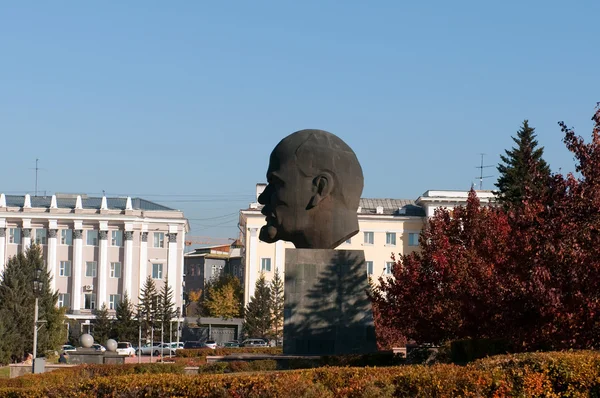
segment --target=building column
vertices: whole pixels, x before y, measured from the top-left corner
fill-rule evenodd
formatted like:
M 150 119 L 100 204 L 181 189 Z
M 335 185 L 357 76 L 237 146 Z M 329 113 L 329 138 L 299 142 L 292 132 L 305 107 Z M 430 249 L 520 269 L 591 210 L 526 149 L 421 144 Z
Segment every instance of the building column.
M 99 230 L 99 253 L 98 260 L 97 279 L 98 283 L 97 298 L 97 308 L 101 308 L 103 304 L 109 305 L 107 303 L 107 290 L 108 268 L 108 231 L 104 230 Z
M 133 275 L 132 271 L 133 253 L 133 231 L 124 231 L 124 261 L 123 284 L 123 294 L 128 294 L 129 296 L 133 295 L 131 290 Z
M 6 228 L 2 227 L 0 227 L 0 273 L 4 271 L 5 263 L 5 257 L 6 237 Z
M 167 272 L 169 285 L 173 293 L 173 297 L 177 298 L 180 291 L 177 281 L 176 269 L 177 261 L 177 233 L 168 233 L 168 247 L 167 268 Z
M 73 229 L 73 262 L 71 271 L 72 285 L 72 303 L 71 308 L 74 314 L 78 314 L 81 309 L 82 279 L 83 267 L 82 263 L 83 259 L 83 239 L 82 241 L 83 231 L 80 229 Z
M 23 228 L 22 231 L 22 251 L 25 252 L 28 250 L 31 245 L 31 228 Z
M 56 288 L 56 280 L 57 246 L 57 236 L 58 230 L 51 227 L 48 231 L 48 239 L 47 243 L 48 247 L 47 268 L 50 276 L 50 288 L 51 292 L 55 292 Z
M 141 292 L 144 286 L 147 275 L 147 268 L 148 254 L 147 250 L 148 232 L 141 232 L 140 241 L 140 247 L 139 262 L 140 260 L 139 269 L 139 292 Z M 139 297 L 135 297 L 136 303 L 138 298 Z
M 246 259 L 248 259 L 246 269 L 246 274 L 248 282 L 248 288 L 246 291 L 246 300 L 244 305 L 247 305 L 254 294 L 256 282 L 258 277 L 257 255 L 258 245 L 258 228 L 250 228 L 250 242 L 249 247 L 246 253 Z

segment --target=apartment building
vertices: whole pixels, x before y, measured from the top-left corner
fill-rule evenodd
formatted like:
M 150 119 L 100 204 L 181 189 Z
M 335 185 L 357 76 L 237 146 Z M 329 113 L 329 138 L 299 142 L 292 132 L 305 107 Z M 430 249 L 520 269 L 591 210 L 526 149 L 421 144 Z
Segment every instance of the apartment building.
M 67 316 L 72 319 L 94 319 L 92 311 L 104 304 L 113 312 L 124 295 L 128 294 L 131 301 L 137 304 L 140 291 L 147 277 L 152 276 L 159 291 L 167 280 L 174 293 L 175 306 L 182 308 L 183 278 L 183 261 L 185 234 L 189 231 L 189 223 L 182 212 L 141 198 L 125 198 L 89 197 L 85 195 L 20 196 L 0 194 L 0 272 L 9 258 L 25 250 L 33 243 L 41 244 L 44 261 L 52 277 L 51 288 L 59 293 L 58 306 L 67 307 Z

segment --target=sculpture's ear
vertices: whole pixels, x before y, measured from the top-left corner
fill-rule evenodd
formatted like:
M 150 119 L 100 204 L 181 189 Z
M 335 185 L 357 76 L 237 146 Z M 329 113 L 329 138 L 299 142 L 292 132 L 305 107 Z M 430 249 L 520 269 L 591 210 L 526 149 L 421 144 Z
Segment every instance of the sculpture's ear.
M 315 207 L 333 191 L 334 183 L 332 174 L 327 172 L 323 172 L 316 176 L 313 180 L 313 191 L 314 193 L 311 199 L 308 207 L 309 209 Z

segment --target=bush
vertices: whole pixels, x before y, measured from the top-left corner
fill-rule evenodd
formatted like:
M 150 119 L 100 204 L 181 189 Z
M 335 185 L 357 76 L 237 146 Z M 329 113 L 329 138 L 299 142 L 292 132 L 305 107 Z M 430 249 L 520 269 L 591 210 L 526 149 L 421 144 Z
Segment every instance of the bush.
M 46 397 L 147 396 L 158 397 L 187 396 L 288 397 L 292 398 L 311 397 L 389 397 L 436 396 L 440 397 L 463 396 L 477 397 L 484 396 L 504 397 L 563 396 L 600 396 L 600 353 L 592 351 L 537 353 L 499 356 L 478 360 L 465 366 L 450 364 L 395 366 L 381 368 L 377 367 L 326 367 L 302 370 L 261 372 L 246 374 L 205 374 L 190 376 L 175 373 L 165 374 L 145 374 L 134 367 L 110 365 L 105 369 L 98 368 L 96 372 L 70 372 L 58 371 L 24 378 L 36 383 L 20 386 L 0 382 L 0 396 L 25 397 Z M 209 364 L 216 369 L 246 367 L 238 363 L 230 362 L 219 365 Z M 274 360 L 268 360 L 252 366 L 262 369 L 274 369 Z M 86 377 L 93 373 L 98 377 Z M 23 378 L 2 381 L 16 381 Z M 62 377 L 55 374 L 60 372 Z

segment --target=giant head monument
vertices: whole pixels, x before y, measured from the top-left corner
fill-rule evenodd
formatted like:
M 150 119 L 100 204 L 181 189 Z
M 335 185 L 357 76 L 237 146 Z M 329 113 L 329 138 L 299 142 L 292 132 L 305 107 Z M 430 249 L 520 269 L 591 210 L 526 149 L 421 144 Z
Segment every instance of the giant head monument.
M 264 242 L 271 243 L 281 240 L 292 242 L 296 248 L 333 249 L 359 232 L 357 211 L 364 184 L 362 169 L 355 153 L 345 142 L 335 135 L 325 131 L 308 129 L 295 132 L 281 140 L 271 153 L 267 174 L 268 185 L 258 199 L 259 203 L 264 205 L 262 212 L 266 217 L 267 224 L 261 229 L 259 237 Z
M 371 305 L 366 295 L 368 285 L 365 259 L 363 250 L 333 250 L 359 232 L 359 226 L 357 213 L 364 184 L 362 169 L 354 151 L 339 137 L 327 131 L 308 129 L 295 132 L 281 140 L 271 152 L 267 173 L 268 184 L 258 198 L 267 222 L 261 229 L 259 239 L 268 243 L 286 241 L 294 244 L 295 249 L 285 249 L 285 271 L 283 347 L 284 354 L 324 355 L 372 352 L 376 347 Z

